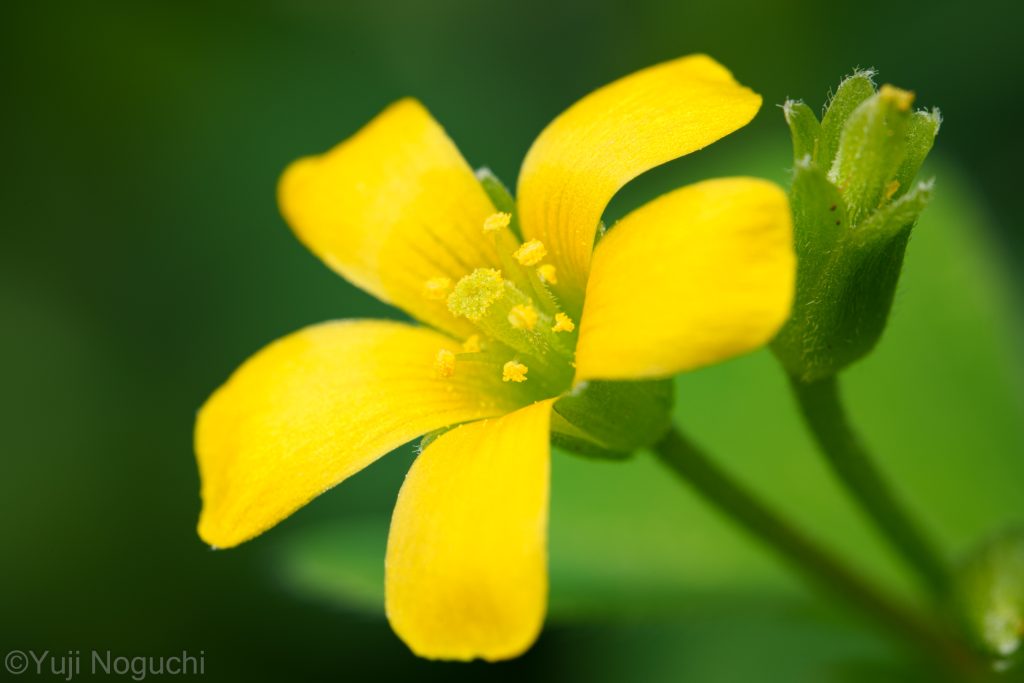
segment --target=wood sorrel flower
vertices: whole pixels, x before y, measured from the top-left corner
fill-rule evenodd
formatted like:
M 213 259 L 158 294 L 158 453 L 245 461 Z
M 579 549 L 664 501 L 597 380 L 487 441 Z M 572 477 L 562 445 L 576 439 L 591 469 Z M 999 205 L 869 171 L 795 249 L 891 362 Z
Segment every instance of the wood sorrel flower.
M 519 655 L 537 638 L 547 605 L 546 538 L 549 490 L 549 435 L 554 428 L 586 440 L 586 412 L 597 406 L 627 406 L 602 418 L 607 424 L 627 415 L 637 383 L 595 381 L 657 379 L 734 356 L 766 343 L 788 316 L 795 270 L 788 200 L 776 185 L 753 178 L 705 181 L 664 195 L 624 218 L 593 248 L 604 207 L 621 186 L 649 168 L 694 151 L 747 124 L 762 100 L 707 56 L 691 56 L 649 68 L 600 89 L 569 108 L 543 131 L 524 160 L 516 204 L 488 175 L 476 177 L 445 133 L 418 102 L 406 99 L 391 106 L 359 132 L 326 154 L 297 161 L 281 178 L 279 196 L 283 214 L 301 240 L 339 274 L 424 324 L 347 319 L 309 327 L 275 342 L 248 360 L 203 406 L 195 430 L 203 504 L 198 534 L 215 547 L 235 546 L 269 528 L 321 493 L 407 441 L 448 428 L 423 448 L 403 484 L 392 520 L 386 559 L 386 611 L 394 630 L 416 653 L 427 657 L 495 660 Z M 580 399 L 588 384 L 602 387 L 594 401 Z

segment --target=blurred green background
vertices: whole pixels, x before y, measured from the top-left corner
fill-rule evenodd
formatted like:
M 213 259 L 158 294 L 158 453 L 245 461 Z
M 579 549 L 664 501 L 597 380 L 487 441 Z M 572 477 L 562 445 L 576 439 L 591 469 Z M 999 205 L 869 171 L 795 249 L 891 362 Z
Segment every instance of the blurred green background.
M 228 552 L 211 552 L 193 534 L 200 502 L 190 434 L 196 408 L 239 362 L 266 342 L 309 323 L 337 317 L 397 315 L 334 276 L 296 242 L 276 212 L 274 189 L 286 162 L 336 144 L 395 98 L 417 95 L 443 123 L 472 165 L 488 165 L 511 184 L 529 143 L 548 120 L 587 91 L 646 65 L 698 50 L 710 53 L 766 98 L 755 123 L 710 148 L 645 175 L 615 198 L 608 219 L 665 190 L 711 175 L 754 174 L 785 182 L 790 163 L 787 132 L 776 104 L 791 95 L 820 108 L 830 87 L 854 66 L 877 66 L 882 80 L 917 90 L 919 105 L 941 107 L 946 118 L 927 174 L 938 175 L 938 197 L 917 227 L 891 327 L 879 351 L 849 373 L 850 405 L 896 487 L 951 556 L 1024 515 L 1024 395 L 1020 288 L 1024 241 L 1018 226 L 1021 88 L 1020 5 L 954 2 L 636 2 L 137 2 L 4 3 L 0 24 L 4 101 L 3 238 L 0 257 L 3 471 L 0 484 L 0 649 L 110 649 L 128 655 L 205 651 L 207 677 L 217 680 L 471 679 L 760 681 L 907 680 L 915 666 L 862 620 L 811 590 L 642 456 L 624 464 L 598 464 L 555 453 L 552 511 L 552 616 L 540 643 L 520 660 L 494 666 L 432 663 L 413 658 L 381 617 L 379 578 L 386 522 L 412 450 L 396 452 L 254 542 Z M 679 421 L 738 476 L 910 600 L 914 589 L 818 463 L 770 356 L 761 353 L 679 379 Z

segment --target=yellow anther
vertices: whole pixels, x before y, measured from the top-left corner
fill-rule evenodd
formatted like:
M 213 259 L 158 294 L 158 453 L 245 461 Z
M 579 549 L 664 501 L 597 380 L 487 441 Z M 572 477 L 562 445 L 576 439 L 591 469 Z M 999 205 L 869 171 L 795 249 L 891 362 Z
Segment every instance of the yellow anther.
M 908 111 L 912 105 L 916 95 L 913 92 L 901 89 L 885 83 L 878 92 L 881 99 L 892 103 L 900 111 Z
M 900 186 L 900 181 L 894 179 L 888 183 L 885 188 L 884 195 L 886 200 L 891 199 Z
M 480 352 L 481 348 L 480 338 L 478 334 L 473 334 L 463 342 L 462 347 L 463 352 L 468 353 L 475 353 Z
M 526 376 L 529 369 L 527 366 L 516 361 L 509 361 L 504 364 L 502 378 L 503 382 L 512 382 L 521 383 L 527 380 Z
M 555 314 L 555 322 L 551 329 L 554 332 L 571 332 L 575 329 L 575 325 L 571 318 L 564 313 L 560 312 Z
M 511 326 L 516 329 L 520 329 L 533 330 L 538 320 L 538 312 L 530 305 L 519 304 L 512 307 L 508 315 L 508 320 Z
M 490 215 L 485 220 L 483 224 L 483 231 L 486 233 L 494 233 L 503 230 L 509 226 L 511 219 L 511 214 L 509 213 L 498 212 Z
M 448 298 L 447 303 L 449 310 L 455 315 L 465 317 L 472 321 L 479 321 L 493 303 L 502 297 L 505 287 L 501 272 L 494 269 L 479 268 L 469 275 L 461 278 Z
M 513 254 L 519 263 L 524 266 L 532 266 L 536 265 L 546 257 L 547 253 L 546 249 L 543 244 L 538 240 L 533 239 L 521 245 Z
M 435 358 L 434 367 L 437 376 L 444 378 L 450 377 L 454 374 L 456 358 L 454 353 L 446 349 L 440 349 L 437 353 Z
M 424 297 L 430 300 L 436 301 L 440 301 L 445 299 L 451 291 L 452 287 L 452 282 L 450 278 L 446 277 L 435 277 L 429 279 L 424 283 L 423 292 Z
M 557 274 L 556 267 L 552 264 L 544 264 L 537 267 L 536 272 L 542 282 L 553 285 L 557 284 Z

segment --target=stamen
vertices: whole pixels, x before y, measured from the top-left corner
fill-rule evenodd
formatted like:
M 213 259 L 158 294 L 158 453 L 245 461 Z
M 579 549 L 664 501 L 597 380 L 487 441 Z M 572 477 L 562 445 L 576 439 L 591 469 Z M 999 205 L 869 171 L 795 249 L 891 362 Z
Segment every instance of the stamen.
M 452 285 L 451 279 L 447 277 L 435 277 L 429 279 L 424 283 L 423 292 L 424 297 L 433 301 L 440 301 L 445 299 L 451 291 Z
M 474 333 L 463 342 L 462 347 L 463 352 L 468 353 L 476 353 L 481 351 L 480 335 Z
M 498 212 L 491 215 L 486 218 L 483 224 L 483 231 L 486 233 L 493 233 L 501 231 L 509 226 L 511 219 L 511 213 Z
M 434 367 L 437 377 L 446 378 L 450 377 L 454 374 L 456 357 L 454 353 L 446 349 L 440 349 L 437 353 L 435 358 Z
M 521 245 L 513 254 L 519 263 L 524 266 L 532 266 L 536 265 L 546 257 L 547 253 L 546 249 L 543 244 L 539 240 L 533 239 Z
M 469 275 L 460 279 L 453 291 L 448 297 L 447 304 L 450 311 L 457 316 L 462 316 L 472 321 L 479 321 L 493 303 L 502 297 L 505 288 L 501 272 L 495 269 L 479 268 Z
M 533 330 L 538 320 L 538 312 L 530 305 L 517 304 L 510 309 L 508 316 L 509 324 L 516 329 L 520 329 Z
M 553 285 L 557 284 L 557 276 L 556 267 L 552 264 L 545 264 L 538 266 L 536 271 L 538 276 L 543 283 Z
M 527 381 L 526 373 L 530 370 L 527 366 L 516 361 L 509 361 L 504 364 L 502 378 L 503 382 L 512 382 L 519 383 Z
M 554 332 L 571 332 L 575 329 L 575 325 L 571 318 L 564 313 L 560 312 L 555 314 L 555 323 L 551 329 Z

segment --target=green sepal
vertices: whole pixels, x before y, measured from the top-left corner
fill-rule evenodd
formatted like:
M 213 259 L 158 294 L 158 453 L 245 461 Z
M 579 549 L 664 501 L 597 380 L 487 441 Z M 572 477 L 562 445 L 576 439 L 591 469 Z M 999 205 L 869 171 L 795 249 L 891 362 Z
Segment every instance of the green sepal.
M 828 258 L 837 243 L 843 239 L 848 223 L 846 208 L 838 188 L 830 182 L 822 170 L 806 160 L 796 162 L 791 189 L 791 207 L 794 217 L 796 246 L 801 268 L 816 269 L 822 260 Z
M 899 188 L 893 198 L 897 198 L 908 192 L 913 187 L 913 181 L 932 147 L 941 125 L 941 113 L 936 107 L 929 111 L 915 111 L 908 123 L 905 134 L 905 155 L 902 163 L 894 178 L 899 184 Z
M 917 183 L 912 190 L 878 210 L 861 223 L 851 237 L 857 241 L 866 244 L 870 242 L 889 239 L 912 227 L 920 214 L 931 200 L 933 192 L 933 182 L 930 180 Z
M 859 105 L 875 93 L 874 72 L 869 70 L 855 72 L 841 83 L 831 100 L 822 118 L 818 153 L 813 160 L 827 169 L 835 157 L 838 149 L 842 132 L 848 118 Z
M 476 171 L 477 179 L 495 207 L 498 211 L 511 214 L 511 219 L 509 227 L 518 239 L 522 240 L 522 235 L 518 219 L 514 197 L 509 190 L 495 174 L 488 167 L 482 167 Z
M 846 236 L 829 252 L 804 251 L 806 264 L 802 264 L 798 271 L 796 302 L 792 316 L 772 343 L 772 350 L 791 376 L 805 382 L 817 381 L 832 376 L 869 353 L 879 340 L 888 320 L 912 225 L 907 223 L 884 238 L 859 243 L 860 235 Z M 905 215 L 901 210 L 896 212 L 879 228 L 879 232 L 892 230 Z M 798 245 L 798 260 L 802 254 Z M 906 208 L 910 212 L 909 201 Z
M 833 301 L 821 292 L 831 292 L 835 286 L 834 262 L 838 258 L 847 220 L 845 207 L 838 189 L 829 181 L 822 170 L 805 158 L 795 166 L 791 190 L 791 207 L 794 217 L 795 245 L 798 261 L 796 290 L 792 315 L 772 343 L 772 350 L 790 375 L 806 380 L 828 376 L 838 369 L 832 357 L 832 350 L 835 344 L 830 338 L 833 330 Z
M 670 426 L 673 395 L 671 380 L 652 380 L 637 382 L 592 381 L 581 383 L 569 394 L 555 402 L 552 430 L 559 435 L 560 445 L 575 452 L 596 457 L 620 458 L 638 449 L 651 445 L 663 436 Z
M 593 381 L 580 383 L 573 391 L 555 401 L 551 417 L 551 443 L 559 448 L 583 456 L 601 459 L 621 460 L 629 457 L 638 449 L 649 446 L 661 438 L 671 425 L 671 412 L 674 398 L 672 380 L 666 379 L 634 382 Z M 459 425 L 453 425 L 429 432 L 420 439 L 417 452 L 422 452 L 438 437 Z
M 551 427 L 551 441 L 552 445 L 573 454 L 590 458 L 605 460 L 627 460 L 634 454 L 630 451 L 614 450 L 598 443 L 553 412 Z
M 999 669 L 1004 669 L 1024 659 L 1024 588 L 1024 529 L 1014 529 L 992 539 L 975 549 L 958 568 L 955 581 L 955 602 L 968 633 L 980 647 L 994 659 Z
M 421 437 L 416 449 L 417 454 L 421 453 L 435 440 L 440 436 L 449 431 L 457 425 L 445 427 L 429 432 Z
M 821 125 L 810 107 L 801 101 L 787 100 L 783 107 L 785 119 L 790 129 L 793 147 L 794 161 L 799 162 L 806 158 L 813 159 L 816 153 L 821 133 Z

